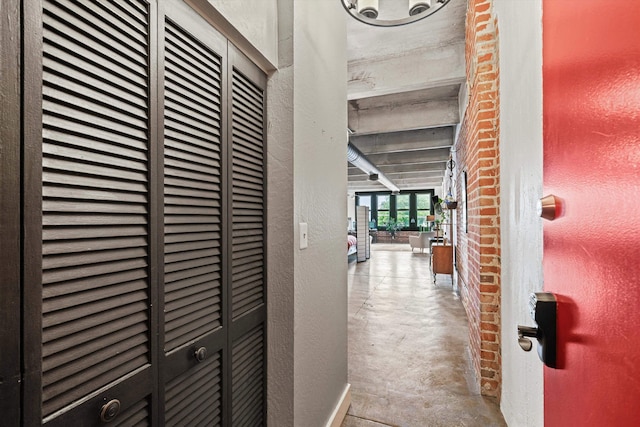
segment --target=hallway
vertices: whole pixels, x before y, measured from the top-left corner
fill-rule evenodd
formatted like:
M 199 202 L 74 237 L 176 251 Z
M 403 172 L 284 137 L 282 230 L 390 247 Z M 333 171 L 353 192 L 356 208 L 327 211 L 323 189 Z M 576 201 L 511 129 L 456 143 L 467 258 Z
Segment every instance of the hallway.
M 348 271 L 349 311 L 348 335 L 349 339 L 349 380 L 351 384 L 352 402 L 342 427 L 424 426 L 467 426 L 471 427 L 506 426 L 497 405 L 492 399 L 482 397 L 474 380 L 468 352 L 467 320 L 461 301 L 452 293 L 450 276 L 438 275 L 436 286 L 432 284 L 429 266 L 429 254 L 412 253 L 408 244 L 376 244 L 371 246 L 371 259 L 364 263 L 350 262 Z

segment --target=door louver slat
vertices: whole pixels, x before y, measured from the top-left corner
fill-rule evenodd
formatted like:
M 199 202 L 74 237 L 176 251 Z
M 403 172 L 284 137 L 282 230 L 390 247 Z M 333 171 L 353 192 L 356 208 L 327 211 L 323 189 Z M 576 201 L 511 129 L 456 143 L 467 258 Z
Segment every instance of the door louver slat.
M 263 378 L 264 374 L 263 361 L 263 330 L 261 326 L 248 333 L 245 337 L 233 345 L 232 356 L 233 361 L 232 372 L 233 391 L 232 412 L 232 422 L 234 426 L 255 426 L 264 424 L 263 415 Z
M 112 103 L 123 111 L 125 105 L 132 105 L 143 110 L 146 106 L 141 98 L 145 95 L 143 89 L 126 81 L 122 81 L 119 87 L 110 82 L 104 83 L 111 77 L 108 71 L 101 68 L 89 65 L 82 69 L 78 69 L 76 63 L 70 58 L 58 58 L 52 59 L 52 56 L 43 58 L 43 64 L 47 71 L 47 78 L 51 81 L 51 85 L 57 88 L 64 88 L 72 93 L 87 94 L 107 105 Z M 142 111 L 132 113 L 141 118 Z M 61 53 L 61 49 L 52 49 Z
M 79 253 L 91 251 L 96 249 L 95 245 L 91 241 L 83 240 L 71 240 L 69 241 L 63 240 L 61 241 L 49 242 L 43 246 L 43 253 L 47 255 L 64 254 Z M 134 237 L 116 238 L 107 238 L 103 239 L 101 247 L 104 249 L 122 249 L 127 248 L 142 247 L 146 245 L 145 237 L 135 236 Z
M 146 55 L 146 51 L 140 48 L 145 42 L 143 35 L 126 24 L 126 21 L 122 21 L 118 15 L 111 14 L 109 10 L 99 8 L 94 5 L 75 5 L 78 7 L 62 4 L 58 4 L 49 8 L 54 14 L 75 27 L 84 34 L 91 35 L 91 37 L 106 48 L 112 48 L 115 53 L 122 52 L 134 53 L 142 57 Z M 118 32 L 114 33 L 106 32 L 101 26 L 93 24 L 94 16 L 108 15 L 109 25 L 118 28 Z M 130 40 L 134 40 L 138 43 L 133 44 L 129 44 Z M 144 67 L 145 61 L 141 60 L 139 61 Z
M 72 239 L 84 239 L 105 238 L 131 236 L 146 236 L 147 233 L 145 225 L 133 225 L 131 226 L 124 226 L 114 227 L 108 226 L 104 227 L 96 226 L 87 226 L 80 228 L 66 227 L 43 229 L 43 241 L 48 242 Z
M 43 412 L 48 413 L 53 412 L 53 409 L 67 404 L 67 400 L 74 401 L 86 395 L 99 388 L 104 384 L 108 384 L 144 365 L 148 362 L 148 357 L 146 354 L 136 357 L 136 354 L 148 351 L 145 345 L 144 348 L 135 348 L 128 352 L 110 360 L 101 361 L 100 366 L 95 369 L 78 372 L 74 375 L 74 378 L 59 382 L 49 387 L 43 387 Z
M 126 170 L 146 172 L 146 168 L 144 162 L 139 159 L 132 160 L 121 157 L 121 153 L 118 158 L 112 154 L 105 154 L 95 153 L 88 154 L 86 147 L 71 148 L 61 145 L 58 140 L 56 145 L 50 144 L 43 145 L 43 151 L 49 156 L 71 160 L 78 162 L 89 163 L 99 165 L 106 165 Z M 48 166 L 53 169 L 56 165 L 54 161 Z M 53 141 L 49 138 L 45 138 L 45 141 Z M 62 144 L 66 143 L 63 140 Z
M 166 426 L 200 425 L 213 426 L 221 425 L 221 376 L 220 354 L 216 353 L 208 357 L 206 362 L 200 364 L 186 375 L 181 375 L 168 383 L 166 389 Z
M 167 233 L 165 240 L 167 242 L 180 242 L 192 240 L 200 240 L 205 235 L 201 233 L 211 232 L 215 234 L 215 238 L 219 238 L 220 224 L 207 225 L 197 224 L 175 224 L 171 225 L 165 225 L 165 230 Z
M 220 129 L 221 77 L 221 61 L 218 56 L 171 21 L 165 21 L 165 146 L 164 155 L 165 177 L 164 187 L 165 261 L 165 351 L 169 351 L 219 327 L 221 323 L 221 236 L 218 232 L 222 218 L 221 205 Z M 206 230 L 206 236 L 194 234 Z
M 236 153 L 235 157 L 236 161 L 236 167 L 234 171 L 234 186 L 242 188 L 243 186 L 247 186 L 250 188 L 255 184 L 260 185 L 262 184 L 263 178 L 259 165 L 255 164 L 248 164 L 243 158 L 242 153 Z
M 185 270 L 201 271 L 202 268 L 211 267 L 215 270 L 212 271 L 216 271 L 220 268 L 215 264 L 215 260 L 212 261 L 210 258 L 204 258 L 200 259 L 194 259 L 186 261 L 178 262 L 174 263 L 170 265 L 171 269 L 166 269 L 166 277 L 167 283 L 169 283 L 169 279 L 175 276 L 169 273 L 179 272 L 181 274 L 185 273 L 184 270 Z M 187 271 L 186 274 L 190 273 Z
M 138 193 L 126 193 L 122 192 L 116 195 L 110 192 L 99 189 L 85 188 L 50 187 L 48 187 L 43 190 L 43 196 L 51 200 L 61 200 L 77 202 L 79 200 L 90 200 L 103 202 L 110 201 L 120 201 L 124 203 L 129 203 L 138 206 L 146 201 L 145 195 Z M 115 197 L 119 195 L 119 199 Z
M 130 316 L 143 311 L 144 324 L 148 318 L 143 309 L 146 305 L 142 302 L 137 302 L 139 303 L 113 308 L 103 312 L 96 313 L 90 317 L 83 318 L 82 322 L 66 323 L 43 330 L 43 342 L 47 343 L 57 339 L 84 331 L 89 331 L 93 328 L 98 328 L 112 321 L 116 323 L 120 326 L 118 319 L 130 318 L 140 319 L 140 317 Z M 50 351 L 45 348 L 42 353 L 45 354 Z
M 165 190 L 167 195 L 173 195 L 182 193 L 183 197 L 189 197 L 189 192 L 200 191 L 220 192 L 221 190 L 220 185 L 216 182 L 210 183 L 206 181 L 201 181 L 197 183 L 199 185 L 195 188 L 193 188 L 194 182 L 190 180 L 179 178 L 173 178 L 169 175 L 165 177 Z
M 43 268 L 49 270 L 85 265 L 92 265 L 108 263 L 111 261 L 119 261 L 142 258 L 146 255 L 146 248 L 122 248 L 118 250 L 106 250 L 86 252 L 81 258 L 75 253 L 60 255 L 51 255 L 47 256 L 43 263 Z
M 185 301 L 181 300 L 176 300 L 176 302 L 167 304 L 167 311 L 171 311 L 171 313 L 167 315 L 167 321 L 176 320 L 183 323 L 188 323 L 187 320 L 190 316 L 194 317 L 198 315 L 208 316 L 209 314 L 205 309 L 212 306 L 217 308 L 219 306 L 216 303 L 220 301 L 218 295 L 213 289 L 207 292 L 200 292 L 197 296 L 192 296 Z M 211 286 L 211 284 L 205 282 L 205 284 Z M 203 302 L 198 299 L 205 299 Z
M 45 389 L 51 384 L 62 381 L 70 376 L 75 372 L 85 371 L 89 372 L 99 364 L 109 363 L 108 361 L 116 357 L 120 359 L 125 360 L 139 356 L 147 351 L 146 346 L 142 345 L 146 342 L 146 334 L 142 333 L 122 340 L 116 341 L 115 337 L 110 337 L 114 340 L 104 340 L 112 345 L 94 352 L 95 358 L 92 360 L 86 358 L 69 365 L 68 360 L 74 360 L 74 355 L 67 352 L 56 354 L 60 357 L 51 357 L 43 365 L 44 368 L 52 371 L 44 384 Z M 83 353 L 89 346 L 76 346 L 72 352 Z
M 239 268 L 241 265 L 245 268 L 251 268 L 248 266 L 260 266 L 262 259 L 262 242 L 258 242 L 248 245 L 244 244 L 244 250 L 234 252 L 234 258 L 233 265 Z
M 196 150 L 210 150 L 211 153 L 215 152 L 214 147 L 198 138 L 194 137 L 187 133 L 181 133 L 176 130 L 172 130 L 171 128 L 166 128 L 164 136 L 165 136 L 165 143 L 167 148 L 180 148 L 180 144 L 188 144 L 194 148 L 183 149 L 185 152 L 189 152 L 191 149 L 194 153 L 199 152 Z
M 260 144 L 261 140 L 259 136 L 249 139 L 238 138 L 235 134 L 234 139 L 236 142 L 236 151 L 235 153 L 239 164 L 241 164 L 247 168 L 258 172 L 262 172 L 262 162 L 263 158 L 261 152 L 256 152 L 256 150 L 261 150 L 262 148 Z
M 139 170 L 134 170 L 115 167 L 100 166 L 97 161 L 92 164 L 88 162 L 84 163 L 80 163 L 76 160 L 72 158 L 45 157 L 43 160 L 43 167 L 50 171 L 65 171 L 70 173 L 74 173 L 78 175 L 86 175 L 102 177 L 108 177 L 114 180 L 123 181 L 134 181 L 145 183 L 147 182 L 146 175 L 137 168 Z M 46 156 L 48 140 L 43 147 Z M 118 159 L 114 158 L 112 163 L 117 163 Z M 89 153 L 84 154 L 89 157 Z
M 146 316 L 139 313 L 134 313 L 122 323 L 129 324 L 135 324 L 136 327 L 127 328 L 116 322 L 105 323 L 103 328 L 94 328 L 85 330 L 77 333 L 70 337 L 65 337 L 54 341 L 50 341 L 47 347 L 47 352 L 43 356 L 57 355 L 51 358 L 53 360 L 76 343 L 79 345 L 88 345 L 87 349 L 91 352 L 95 351 L 100 348 L 100 342 L 99 338 L 107 337 L 107 345 L 122 339 L 128 338 L 135 335 L 144 333 L 144 327 L 143 323 Z
M 149 404 L 147 398 L 131 406 L 117 416 L 110 424 L 110 426 L 119 427 L 143 427 L 150 426 L 149 415 Z
M 130 259 L 132 260 L 118 261 L 93 265 L 88 265 L 78 268 L 68 268 L 48 270 L 43 272 L 43 285 L 65 281 L 69 281 L 81 278 L 86 278 L 105 275 L 116 274 L 122 271 L 148 267 L 145 259 Z M 97 280 L 102 280 L 102 277 L 96 277 Z
M 90 290 L 74 292 L 67 286 L 64 287 L 68 291 L 64 298 L 56 298 L 52 296 L 43 303 L 43 310 L 48 313 L 63 310 L 70 306 L 78 306 L 97 302 L 105 300 L 109 298 L 118 298 L 126 294 L 135 294 L 144 299 L 144 290 L 147 285 L 145 279 L 135 281 L 128 282 L 124 281 L 118 282 L 111 286 L 105 285 Z M 55 316 L 61 320 L 64 316 L 60 314 Z
M 77 2 L 50 1 L 45 11 L 44 23 L 47 27 L 47 21 L 51 21 L 51 27 L 55 31 L 60 28 L 54 22 L 63 22 L 67 28 L 65 35 L 69 35 L 75 39 L 83 38 L 82 47 L 94 45 L 101 47 L 92 51 L 95 56 L 102 55 L 106 57 L 116 56 L 117 63 L 124 66 L 137 61 L 137 66 L 140 70 L 141 75 L 145 75 L 147 50 L 143 47 L 147 44 L 143 29 L 145 26 L 143 22 L 128 24 L 119 17 L 102 8 L 88 7 Z M 131 62 L 122 60 L 127 57 Z
M 102 277 L 99 280 L 94 278 L 88 279 L 83 279 L 68 281 L 50 285 L 45 288 L 43 293 L 44 299 L 48 301 L 50 299 L 67 294 L 71 295 L 83 291 L 88 291 L 121 283 L 133 282 L 139 280 L 144 281 L 147 275 L 146 270 L 141 269 L 137 270 L 126 271 Z
M 182 317 L 178 315 L 174 316 L 174 320 L 171 329 L 166 329 L 165 337 L 166 347 L 173 349 L 181 345 L 185 335 L 195 335 L 194 330 L 212 331 L 216 329 L 220 323 L 218 317 L 214 314 L 209 314 L 209 312 L 215 312 L 220 310 L 220 306 L 214 302 L 209 302 L 209 306 L 207 310 L 201 310 L 201 313 L 195 313 L 191 312 L 188 316 L 183 315 L 179 313 Z
M 255 140 L 261 140 L 261 129 L 256 126 L 249 121 L 255 118 L 253 118 L 243 114 L 244 115 L 239 115 L 236 119 L 236 125 L 233 131 L 233 137 L 239 141 L 242 146 L 250 146 L 250 141 Z M 235 102 L 233 106 L 236 106 Z
M 171 285 L 167 285 L 177 288 L 180 288 L 180 281 L 188 279 L 195 276 L 207 274 L 209 279 L 210 280 L 219 279 L 220 277 L 219 270 L 218 266 L 209 264 L 198 268 L 191 268 L 187 270 L 180 270 L 167 275 L 167 280 L 170 281 Z M 172 297 L 168 297 L 169 301 Z
M 174 291 L 175 295 L 171 296 L 175 299 L 168 300 L 166 305 L 173 305 L 178 308 L 196 303 L 202 297 L 199 295 L 204 295 L 212 298 L 218 295 L 215 290 L 210 289 L 210 284 L 205 281 L 194 286 L 190 286 L 183 289 L 182 292 L 178 291 Z
M 75 2 L 65 1 L 44 1 L 43 118 L 43 360 L 42 364 L 43 412 L 46 416 L 118 378 L 149 363 L 147 249 L 148 202 L 146 195 L 147 170 L 148 60 L 146 3 L 138 6 L 138 21 L 128 23 L 109 13 L 96 13 Z M 119 240 L 116 236 L 139 236 Z
M 131 192 L 145 193 L 146 183 L 143 183 L 131 181 L 121 181 L 113 179 L 102 178 L 90 176 L 82 176 L 82 183 L 85 188 L 102 190 L 104 189 L 117 190 L 121 191 L 124 197 Z M 43 170 L 43 181 L 53 184 L 57 184 L 63 186 L 73 186 L 78 184 L 78 178 L 76 178 L 76 174 L 66 174 L 62 171 L 53 171 Z
M 183 140 L 179 142 L 174 140 L 176 136 L 175 130 L 170 137 L 168 131 L 165 140 L 165 156 L 172 161 L 177 162 L 184 161 L 189 161 L 199 165 L 204 165 L 209 167 L 220 168 L 220 153 L 214 150 L 215 146 L 198 140 L 185 133 Z
M 202 148 L 192 144 L 186 144 L 178 141 L 174 141 L 169 138 L 165 138 L 165 154 L 170 157 L 179 157 L 183 159 L 204 164 L 209 166 L 216 167 L 220 167 L 220 158 L 219 154 L 206 148 Z

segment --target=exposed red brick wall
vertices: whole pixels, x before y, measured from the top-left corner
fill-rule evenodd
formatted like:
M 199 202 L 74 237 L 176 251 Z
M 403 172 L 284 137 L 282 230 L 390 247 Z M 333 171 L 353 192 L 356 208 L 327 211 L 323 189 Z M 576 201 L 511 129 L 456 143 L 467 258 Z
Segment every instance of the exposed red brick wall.
M 467 193 L 468 233 L 460 227 L 457 231 L 457 264 L 461 298 L 468 315 L 470 330 L 470 345 L 475 370 L 480 382 L 482 394 L 499 397 L 501 385 L 500 320 L 500 230 L 499 205 L 500 201 L 499 158 L 499 69 L 496 19 L 492 13 L 492 0 L 469 0 L 466 21 L 466 53 L 468 96 L 468 103 L 456 145 L 458 172 L 457 182 L 462 183 L 462 172 L 467 171 Z M 457 200 L 462 200 L 462 185 L 457 185 Z M 462 226 L 462 218 L 458 217 L 457 225 Z

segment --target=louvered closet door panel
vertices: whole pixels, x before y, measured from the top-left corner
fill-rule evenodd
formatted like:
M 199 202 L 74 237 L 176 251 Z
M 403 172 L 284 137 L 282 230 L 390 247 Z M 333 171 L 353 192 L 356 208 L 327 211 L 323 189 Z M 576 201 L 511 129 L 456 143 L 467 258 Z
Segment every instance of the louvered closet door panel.
M 232 426 L 258 426 L 265 424 L 265 321 L 266 317 L 265 302 L 265 179 L 264 157 L 265 149 L 264 122 L 265 76 L 231 45 L 229 57 L 231 104 L 231 126 L 230 130 L 231 150 L 231 282 L 231 312 L 232 326 L 231 371 Z
M 43 12 L 43 200 L 42 401 L 44 418 L 54 419 L 53 413 L 67 407 L 78 406 L 77 401 L 96 393 L 101 388 L 127 378 L 137 385 L 122 398 L 123 411 L 130 405 L 137 423 L 146 423 L 144 395 L 150 393 L 149 246 L 148 148 L 149 122 L 149 6 L 143 1 L 106 1 L 86 2 L 46 0 Z
M 221 60 L 219 56 L 173 22 L 167 21 L 165 27 L 165 121 L 164 154 L 165 286 L 165 350 L 169 351 L 221 326 L 221 221 Z
M 264 158 L 263 110 L 264 106 L 263 91 L 235 68 L 232 77 L 232 231 L 232 316 L 236 318 L 264 304 Z
M 226 332 L 223 311 L 223 201 L 224 188 L 223 171 L 223 104 L 227 41 L 182 1 L 168 1 L 164 4 L 165 18 L 163 35 L 164 45 L 164 309 L 164 340 L 165 362 L 164 376 L 165 426 L 222 426 L 223 412 L 223 349 L 226 342 Z

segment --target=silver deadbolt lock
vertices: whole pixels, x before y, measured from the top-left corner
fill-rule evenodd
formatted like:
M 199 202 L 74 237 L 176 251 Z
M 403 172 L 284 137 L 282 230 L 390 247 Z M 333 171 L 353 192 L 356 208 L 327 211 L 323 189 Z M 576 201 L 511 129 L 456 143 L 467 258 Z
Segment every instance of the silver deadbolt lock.
M 518 343 L 524 351 L 531 351 L 533 344 L 529 338 L 536 338 L 538 345 L 538 355 L 544 364 L 553 368 L 557 367 L 556 358 L 557 360 L 557 301 L 554 294 L 546 292 L 540 292 L 530 294 L 529 305 L 530 315 L 537 325 L 537 327 L 525 326 L 517 325 Z
M 540 217 L 547 220 L 552 221 L 560 216 L 561 210 L 561 199 L 554 195 L 550 195 L 543 197 L 538 201 L 537 208 L 537 212 Z

